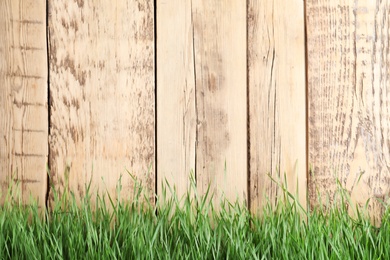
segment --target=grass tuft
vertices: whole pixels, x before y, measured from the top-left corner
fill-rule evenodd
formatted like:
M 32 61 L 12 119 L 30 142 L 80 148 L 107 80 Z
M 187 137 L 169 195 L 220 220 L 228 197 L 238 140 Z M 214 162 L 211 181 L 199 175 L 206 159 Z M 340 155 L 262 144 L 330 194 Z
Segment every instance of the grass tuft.
M 238 203 L 223 201 L 218 212 L 214 209 L 208 192 L 205 196 L 198 196 L 194 190 L 182 198 L 178 198 L 174 195 L 166 196 L 169 191 L 174 193 L 174 189 L 164 190 L 165 197 L 159 198 L 156 205 L 144 203 L 142 187 L 137 186 L 136 195 L 132 202 L 113 201 L 108 195 L 108 201 L 104 198 L 97 196 L 92 204 L 87 185 L 87 194 L 80 205 L 69 190 L 60 197 L 54 190 L 55 201 L 52 208 L 42 217 L 36 203 L 29 206 L 22 206 L 20 201 L 10 196 L 0 210 L 0 259 L 180 259 L 361 259 L 389 259 L 390 252 L 390 211 L 386 211 L 380 227 L 372 226 L 368 218 L 357 209 L 353 219 L 348 213 L 348 196 L 340 190 L 340 204 L 328 208 L 319 207 L 307 211 L 285 190 L 287 199 L 273 207 L 270 203 L 265 207 L 261 217 L 251 215 L 247 208 Z

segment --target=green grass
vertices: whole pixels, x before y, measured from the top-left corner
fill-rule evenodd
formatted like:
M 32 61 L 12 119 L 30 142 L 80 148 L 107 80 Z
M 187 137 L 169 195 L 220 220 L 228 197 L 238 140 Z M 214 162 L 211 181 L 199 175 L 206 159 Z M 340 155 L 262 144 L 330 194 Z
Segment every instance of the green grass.
M 288 200 L 283 204 L 279 203 L 276 207 L 267 206 L 261 218 L 253 216 L 242 205 L 223 202 L 220 211 L 216 212 L 208 202 L 208 196 L 187 195 L 180 201 L 175 197 L 153 205 L 142 203 L 136 198 L 131 204 L 115 203 L 110 197 L 107 204 L 99 197 L 95 199 L 93 209 L 87 195 L 79 208 L 71 196 L 55 196 L 56 203 L 50 212 L 46 212 L 43 219 L 36 205 L 23 206 L 11 199 L 0 210 L 0 259 L 188 259 L 390 259 L 390 215 L 387 210 L 380 227 L 374 227 L 361 213 L 354 219 L 348 216 L 346 207 L 339 205 L 326 210 L 312 209 L 310 213 L 302 211 L 294 199 Z

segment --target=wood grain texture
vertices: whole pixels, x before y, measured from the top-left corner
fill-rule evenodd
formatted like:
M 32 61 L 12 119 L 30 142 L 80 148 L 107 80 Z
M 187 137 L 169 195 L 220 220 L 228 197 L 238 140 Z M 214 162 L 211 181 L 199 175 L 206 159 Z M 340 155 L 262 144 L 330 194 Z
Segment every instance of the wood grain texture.
M 250 170 L 250 203 L 252 212 L 261 212 L 268 198 L 273 205 L 283 194 L 277 183 L 273 182 L 267 174 L 271 175 L 275 180 L 285 184 L 292 194 L 297 194 L 302 205 L 306 205 L 306 167 L 306 110 L 304 28 L 304 7 L 302 1 L 277 0 L 273 1 L 248 0 L 248 85 Z M 284 174 L 286 174 L 286 183 L 284 183 Z
M 246 4 L 241 1 L 210 1 L 194 0 L 192 1 L 159 1 L 157 7 L 157 85 L 157 99 L 158 165 L 157 172 L 159 184 L 166 179 L 171 186 L 176 186 L 178 195 L 181 196 L 188 191 L 190 183 L 190 171 L 195 170 L 197 187 L 200 194 L 204 194 L 210 184 L 216 203 L 223 196 L 233 201 L 238 198 L 242 201 L 247 199 L 246 112 Z
M 192 5 L 193 26 L 194 34 L 194 51 L 196 102 L 197 126 L 196 149 L 196 172 L 198 189 L 201 195 L 207 191 L 209 184 L 214 197 L 214 201 L 217 208 L 221 198 L 225 198 L 232 202 L 238 199 L 242 202 L 247 200 L 247 128 L 246 97 L 247 74 L 246 67 L 246 1 L 219 1 L 193 0 Z
M 156 8 L 157 10 L 157 123 L 157 168 L 158 194 L 161 195 L 163 186 L 167 182 L 171 187 L 176 189 L 176 195 L 180 198 L 187 193 L 190 187 L 190 173 L 195 171 L 196 111 L 195 104 L 195 76 L 193 42 L 193 34 L 192 11 L 191 1 L 174 0 L 176 1 L 158 1 Z
M 30 202 L 30 197 L 38 201 L 38 207 L 44 207 L 46 202 L 47 180 L 46 170 L 48 150 L 47 74 L 46 22 L 46 1 L 40 0 L 3 0 L 0 4 L 0 115 L 0 171 L 1 191 L 4 196 L 11 181 L 19 183 L 22 199 L 24 203 Z
M 50 104 L 51 108 L 50 149 L 50 163 L 52 180 L 55 188 L 61 191 L 68 185 L 78 198 L 83 198 L 86 192 L 85 185 L 92 181 L 91 194 L 108 192 L 114 200 L 117 199 L 116 186 L 121 176 L 122 198 L 129 200 L 132 196 L 135 183 L 125 170 L 134 175 L 151 197 L 154 195 L 154 142 L 155 138 L 154 105 L 154 37 L 153 0 L 129 1 L 82 1 L 55 0 L 49 1 L 50 65 Z
M 389 171 L 390 163 L 389 144 L 390 124 L 389 50 L 389 19 L 390 5 L 389 1 L 357 1 L 307 1 L 308 64 L 309 104 L 309 162 L 312 166 L 310 177 L 310 201 L 314 204 L 317 198 L 317 191 L 324 193 L 329 191 L 332 202 L 334 198 L 334 192 L 337 188 L 336 177 L 352 197 L 352 201 L 364 206 L 368 198 L 372 198 L 368 206 L 372 218 L 377 221 L 383 211 L 375 198 L 387 200 L 389 192 Z

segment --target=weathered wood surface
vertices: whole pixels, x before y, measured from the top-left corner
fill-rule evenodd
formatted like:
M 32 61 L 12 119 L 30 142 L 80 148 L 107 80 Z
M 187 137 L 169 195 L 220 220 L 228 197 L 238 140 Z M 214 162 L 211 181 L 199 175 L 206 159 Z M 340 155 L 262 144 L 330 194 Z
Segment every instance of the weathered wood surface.
M 364 205 L 368 199 L 372 198 L 368 206 L 370 213 L 374 220 L 381 215 L 382 211 L 377 199 L 387 199 L 389 192 L 389 176 L 390 159 L 389 146 L 390 124 L 389 117 L 390 113 L 389 60 L 389 21 L 390 3 L 386 1 L 349 1 L 343 2 L 335 1 L 307 1 L 308 68 L 309 108 L 309 162 L 312 166 L 309 180 L 310 198 L 311 202 L 316 202 L 317 191 L 324 193 L 329 191 L 332 202 L 334 192 L 337 188 L 336 178 L 340 180 L 342 187 L 346 189 L 358 205 Z
M 50 98 L 51 115 L 50 138 L 50 159 L 51 177 L 55 188 L 62 191 L 67 184 L 79 199 L 85 195 L 85 186 L 92 179 L 91 194 L 108 192 L 113 199 L 117 199 L 116 187 L 121 175 L 122 199 L 131 199 L 135 183 L 125 170 L 133 174 L 149 193 L 152 199 L 154 188 L 154 144 L 155 140 L 154 103 L 154 8 L 152 0 L 130 1 L 85 1 L 51 0 L 49 4 L 49 18 Z
M 47 75 L 46 20 L 46 1 L 40 0 L 26 0 L 22 1 L 4 0 L 0 2 L 0 174 L 2 201 L 11 181 L 20 184 L 21 197 L 24 203 L 30 202 L 30 198 L 37 200 L 39 207 L 44 207 L 46 202 L 47 180 L 46 168 L 48 151 Z
M 157 53 L 158 93 L 157 98 L 158 164 L 157 173 L 159 182 L 165 178 L 178 186 L 183 185 L 178 192 L 181 196 L 189 184 L 189 174 L 191 169 L 195 170 L 196 181 L 199 193 L 204 195 L 209 185 L 217 203 L 223 197 L 233 201 L 238 198 L 242 201 L 247 199 L 246 104 L 246 5 L 244 1 L 196 1 L 159 1 L 157 7 Z
M 293 0 L 294 1 L 281 0 L 271 1 L 252 0 L 248 1 L 248 78 L 249 134 L 250 178 L 250 204 L 252 212 L 261 212 L 262 208 L 267 202 L 267 196 L 271 203 L 275 203 L 283 194 L 277 183 L 273 182 L 267 174 L 271 175 L 275 180 L 285 184 L 292 194 L 297 194 L 302 205 L 306 206 L 306 176 L 307 172 L 306 161 L 306 109 L 304 29 L 304 10 L 303 1 Z M 286 174 L 286 183 L 284 183 L 284 174 Z
M 195 79 L 192 12 L 191 1 L 175 0 L 177 1 L 158 1 L 156 9 L 157 13 L 157 122 L 157 169 L 158 195 L 162 194 L 162 184 L 168 183 L 171 187 L 176 189 L 176 195 L 180 198 L 187 193 L 190 188 L 190 173 L 195 171 L 196 114 L 195 99 Z
M 196 149 L 196 175 L 199 194 L 205 194 L 210 184 L 211 192 L 215 194 L 214 202 L 218 203 L 221 198 L 225 198 L 231 201 L 238 199 L 242 201 L 247 200 L 247 144 L 246 82 L 247 78 L 246 63 L 246 1 L 199 1 L 192 1 L 192 10 L 194 37 L 194 54 L 197 126 Z

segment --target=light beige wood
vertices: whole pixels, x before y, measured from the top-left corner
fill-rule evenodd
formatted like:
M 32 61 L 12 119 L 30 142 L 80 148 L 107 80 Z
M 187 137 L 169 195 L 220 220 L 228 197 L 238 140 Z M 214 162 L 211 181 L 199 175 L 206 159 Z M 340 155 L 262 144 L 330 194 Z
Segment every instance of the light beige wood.
M 2 202 L 9 186 L 13 182 L 19 183 L 20 193 L 23 203 L 30 203 L 30 199 L 37 200 L 39 207 L 44 207 L 46 202 L 47 180 L 46 168 L 48 151 L 48 121 L 47 98 L 47 64 L 46 31 L 46 1 L 40 0 L 27 0 L 23 1 L 3 0 L 0 4 L 0 140 L 0 174 Z
M 172 1 L 158 1 L 156 6 L 157 12 L 157 124 L 157 170 L 158 194 L 162 196 L 163 186 L 167 189 L 167 195 L 170 195 L 167 183 L 175 190 L 179 199 L 189 191 L 191 185 L 190 174 L 195 172 L 195 149 L 196 127 L 195 88 L 195 79 L 192 12 L 191 1 L 174 0 Z
M 121 198 L 127 200 L 132 197 L 135 183 L 126 171 L 127 170 L 137 178 L 152 200 L 154 192 L 154 142 L 155 138 L 154 105 L 154 26 L 153 1 L 149 0 L 135 1 L 82 1 L 54 0 L 49 2 L 49 22 L 50 44 L 49 48 L 50 68 L 51 127 L 50 132 L 50 164 L 52 179 L 55 188 L 62 192 L 67 184 L 78 198 L 83 198 L 86 192 L 85 185 L 92 181 L 91 195 L 109 193 L 113 200 L 117 199 L 116 187 L 121 176 L 122 193 Z
M 194 37 L 194 50 L 196 102 L 197 127 L 196 148 L 196 173 L 198 189 L 201 195 L 205 193 L 209 185 L 214 196 L 214 204 L 217 208 L 221 198 L 225 198 L 232 202 L 238 200 L 242 202 L 247 200 L 247 125 L 246 90 L 247 80 L 246 47 L 246 1 L 196 0 L 192 2 L 192 10 Z
M 246 2 L 234 1 L 196 1 L 159 1 L 157 7 L 157 92 L 157 127 L 158 137 L 157 172 L 159 184 L 167 180 L 171 187 L 176 186 L 179 198 L 189 190 L 190 182 L 190 172 L 194 169 L 199 194 L 204 194 L 210 184 L 211 192 L 215 192 L 215 201 L 218 202 L 223 197 L 233 201 L 237 199 L 246 200 L 247 182 L 246 129 Z
M 389 145 L 390 126 L 389 121 L 389 55 L 389 19 L 390 3 L 386 1 L 348 1 L 341 3 L 337 0 L 324 2 L 307 1 L 308 72 L 309 102 L 309 161 L 312 166 L 310 177 L 310 202 L 315 205 L 318 192 L 323 193 L 330 192 L 331 203 L 334 198 L 334 192 L 337 188 L 336 177 L 352 197 L 352 200 L 362 206 L 366 203 L 367 199 L 372 198 L 368 206 L 373 220 L 378 220 L 382 212 L 380 205 L 375 199 L 387 199 L 389 192 L 389 168 L 390 164 Z
M 287 185 L 288 190 L 298 198 L 302 206 L 306 207 L 306 176 L 307 172 L 306 161 L 306 124 L 305 53 L 304 30 L 304 10 L 303 1 L 293 0 L 277 0 L 273 1 L 249 0 L 248 5 L 248 94 L 249 108 L 250 194 L 250 207 L 252 212 L 261 213 L 268 199 L 272 205 L 284 195 L 278 184 L 272 181 L 268 174 L 282 185 Z

